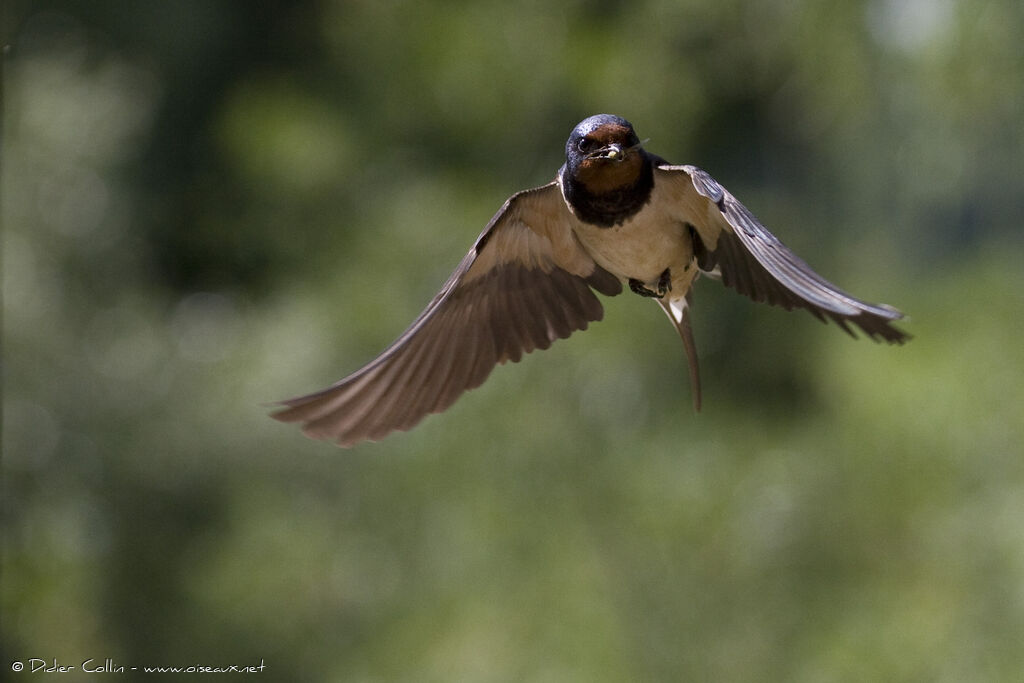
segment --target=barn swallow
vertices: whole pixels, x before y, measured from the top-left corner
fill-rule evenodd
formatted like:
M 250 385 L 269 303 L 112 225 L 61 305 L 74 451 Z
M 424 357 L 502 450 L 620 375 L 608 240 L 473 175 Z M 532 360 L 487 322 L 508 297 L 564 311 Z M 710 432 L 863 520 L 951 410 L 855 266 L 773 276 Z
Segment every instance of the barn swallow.
M 750 299 L 791 309 L 802 308 L 823 321 L 831 320 L 852 336 L 851 324 L 872 339 L 900 345 L 910 337 L 891 323 L 904 315 L 890 306 L 862 302 L 827 282 L 769 232 L 738 200 L 703 170 L 693 166 L 676 166 L 645 150 L 632 125 L 621 117 L 601 113 L 583 120 L 572 130 L 565 147 L 566 161 L 550 184 L 514 193 L 495 214 L 441 290 L 405 332 L 370 363 L 322 391 L 282 401 L 276 420 L 302 423 L 305 434 L 347 447 L 415 426 L 425 415 L 446 410 L 462 393 L 481 384 L 497 364 L 519 361 L 524 353 L 549 347 L 552 342 L 603 318 L 603 306 L 594 292 L 614 297 L 627 285 L 632 292 L 657 302 L 677 330 L 687 354 L 695 409 L 700 407 L 700 377 L 689 313 L 692 286 L 700 274 L 711 275 Z

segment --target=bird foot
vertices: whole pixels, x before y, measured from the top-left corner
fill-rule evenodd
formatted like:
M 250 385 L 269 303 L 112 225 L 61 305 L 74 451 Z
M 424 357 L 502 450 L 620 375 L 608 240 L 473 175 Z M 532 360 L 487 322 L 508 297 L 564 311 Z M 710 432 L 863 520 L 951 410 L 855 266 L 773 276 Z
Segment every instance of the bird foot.
M 656 290 L 652 290 L 645 286 L 643 282 L 635 278 L 630 278 L 628 282 L 631 290 L 635 293 L 641 296 L 662 299 L 671 289 L 671 275 L 669 269 L 665 269 L 659 277 Z

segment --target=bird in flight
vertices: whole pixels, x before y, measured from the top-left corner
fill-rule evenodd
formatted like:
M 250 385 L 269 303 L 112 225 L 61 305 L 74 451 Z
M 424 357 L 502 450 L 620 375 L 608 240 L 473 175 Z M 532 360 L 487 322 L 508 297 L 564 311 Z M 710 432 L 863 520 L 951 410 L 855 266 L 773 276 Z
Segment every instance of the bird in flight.
M 711 276 L 754 300 L 793 309 L 802 308 L 823 321 L 831 320 L 853 337 L 852 325 L 874 340 L 902 345 L 910 336 L 891 324 L 904 315 L 888 305 L 863 302 L 826 281 L 776 238 L 739 201 L 703 170 L 690 165 L 673 165 L 645 150 L 632 125 L 621 117 L 601 113 L 583 120 L 572 130 L 565 147 L 566 161 L 550 184 L 516 193 L 499 209 L 437 295 L 401 336 L 367 365 L 321 391 L 285 400 L 272 418 L 301 424 L 305 434 L 347 447 L 413 427 L 427 415 L 447 409 L 463 392 L 481 385 L 496 365 L 517 360 L 603 318 L 603 307 L 595 292 L 614 297 L 626 286 L 634 293 L 654 300 L 668 316 L 680 336 L 688 358 L 694 404 L 699 410 L 701 397 L 698 361 L 688 313 L 693 283 L 700 274 Z

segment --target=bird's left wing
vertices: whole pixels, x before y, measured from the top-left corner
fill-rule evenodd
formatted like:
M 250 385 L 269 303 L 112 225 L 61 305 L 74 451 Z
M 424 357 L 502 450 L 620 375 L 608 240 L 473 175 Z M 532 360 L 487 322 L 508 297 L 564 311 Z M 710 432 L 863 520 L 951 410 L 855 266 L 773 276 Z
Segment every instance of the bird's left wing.
M 464 259 L 427 307 L 405 332 L 371 363 L 322 391 L 280 402 L 285 408 L 271 415 L 281 421 L 301 423 L 308 436 L 333 440 L 343 447 L 381 438 L 392 431 L 410 429 L 428 414 L 444 411 L 465 391 L 481 385 L 496 364 L 519 360 L 525 352 L 548 348 L 555 339 L 564 338 L 603 317 L 603 307 L 591 288 L 610 296 L 622 291 L 619 280 L 596 264 L 582 249 L 570 227 L 571 218 L 556 182 L 513 195 L 490 221 Z
M 665 164 L 657 167 L 655 184 L 667 184 L 678 206 L 681 220 L 690 224 L 695 233 L 694 253 L 701 271 L 719 273 L 724 284 L 757 301 L 762 301 L 788 309 L 803 308 L 822 320 L 830 319 L 852 335 L 849 324 L 857 326 L 872 339 L 901 344 L 910 336 L 890 323 L 903 317 L 901 312 L 887 305 L 867 303 L 848 294 L 820 276 L 765 228 L 750 211 L 708 174 L 695 166 L 673 166 Z

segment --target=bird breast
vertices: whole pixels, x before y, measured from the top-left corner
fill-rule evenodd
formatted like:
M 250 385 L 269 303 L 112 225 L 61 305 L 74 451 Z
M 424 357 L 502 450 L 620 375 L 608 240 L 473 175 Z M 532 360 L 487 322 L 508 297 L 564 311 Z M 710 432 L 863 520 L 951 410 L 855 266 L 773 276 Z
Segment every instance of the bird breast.
M 581 243 L 599 265 L 624 281 L 633 277 L 647 284 L 656 284 L 664 270 L 669 269 L 673 277 L 674 291 L 677 278 L 687 278 L 693 258 L 693 247 L 690 233 L 681 219 L 661 207 L 670 207 L 675 204 L 662 194 L 656 184 L 649 201 L 638 213 L 621 223 L 610 227 L 601 227 L 576 220 L 574 230 Z M 681 283 L 684 294 L 689 281 Z

